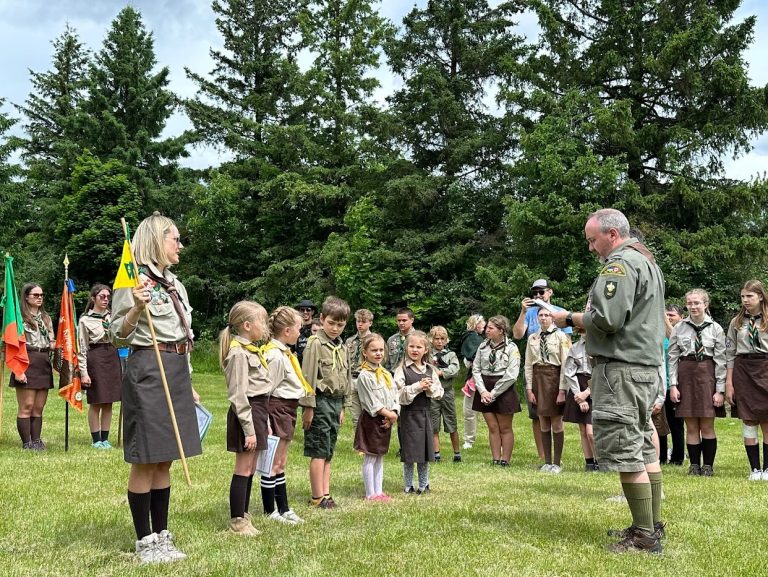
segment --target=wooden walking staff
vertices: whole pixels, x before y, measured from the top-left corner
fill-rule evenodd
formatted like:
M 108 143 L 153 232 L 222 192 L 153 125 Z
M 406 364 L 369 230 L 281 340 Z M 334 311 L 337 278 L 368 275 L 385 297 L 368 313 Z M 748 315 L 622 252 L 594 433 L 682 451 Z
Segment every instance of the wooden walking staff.
M 187 463 L 179 431 L 168 384 L 156 335 L 149 307 L 148 305 L 143 308 L 144 310 L 148 325 L 150 331 L 163 386 L 167 404 L 183 470 L 187 484 L 191 487 L 192 485 Z M 121 222 L 126 239 L 128 238 L 127 226 L 125 218 L 121 218 Z M 139 282 L 137 268 L 133 276 L 134 280 L 134 286 L 138 286 Z M 134 256 L 132 247 L 130 247 L 132 261 L 136 266 L 136 261 Z

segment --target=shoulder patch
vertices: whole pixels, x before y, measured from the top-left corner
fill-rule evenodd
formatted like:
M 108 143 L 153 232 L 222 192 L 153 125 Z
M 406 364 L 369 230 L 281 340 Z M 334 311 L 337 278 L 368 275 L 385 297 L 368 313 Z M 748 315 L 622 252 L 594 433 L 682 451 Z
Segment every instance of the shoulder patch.
M 599 276 L 626 276 L 626 271 L 623 265 L 619 263 L 612 263 L 604 266 L 604 267 L 599 274 Z
M 604 295 L 606 299 L 611 299 L 615 296 L 617 287 L 617 282 L 609 280 L 605 283 L 604 290 Z

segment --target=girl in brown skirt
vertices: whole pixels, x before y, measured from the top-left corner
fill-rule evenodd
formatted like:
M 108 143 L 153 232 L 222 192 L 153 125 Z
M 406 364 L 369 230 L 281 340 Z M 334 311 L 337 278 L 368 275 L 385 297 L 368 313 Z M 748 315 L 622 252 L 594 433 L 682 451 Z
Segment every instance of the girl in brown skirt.
M 751 470 L 750 480 L 768 480 L 768 388 L 768 316 L 768 296 L 762 283 L 757 280 L 749 280 L 743 286 L 740 293 L 742 308 L 738 315 L 730 322 L 726 338 L 726 395 L 729 405 L 738 405 L 738 416 L 743 420 L 744 443 Z M 758 423 L 762 430 L 764 462 L 762 470 L 760 466 L 758 439 Z
M 297 356 L 292 351 L 290 347 L 296 344 L 302 327 L 302 315 L 296 310 L 287 306 L 280 306 L 269 317 L 269 329 L 273 339 L 263 347 L 264 355 L 268 365 L 272 391 L 268 401 L 268 410 L 272 431 L 279 439 L 272 468 L 269 475 L 262 475 L 260 480 L 262 499 L 265 513 L 270 519 L 287 524 L 296 524 L 304 522 L 289 506 L 285 473 L 289 445 L 293 439 L 297 415 L 297 408 L 300 399 L 312 394 L 312 388 L 303 376 Z
M 22 287 L 20 305 L 29 363 L 26 371 L 18 376 L 11 373 L 9 386 L 15 388 L 18 406 L 17 415 L 17 429 L 24 449 L 39 451 L 45 450 L 46 446 L 41 438 L 43 412 L 48 396 L 48 392 L 53 386 L 53 375 L 50 354 L 53 331 L 51 319 L 43 308 L 44 291 L 41 286 L 35 283 L 27 283 Z
M 95 284 L 91 289 L 85 312 L 80 318 L 78 327 L 79 347 L 78 357 L 82 385 L 85 390 L 89 407 L 88 418 L 93 447 L 99 449 L 112 449 L 108 439 L 112 417 L 112 403 L 120 401 L 122 376 L 119 357 L 116 349 L 110 341 L 109 330 L 111 317 L 109 307 L 111 292 L 110 288 L 103 284 Z
M 358 391 L 362 411 L 355 430 L 354 449 L 364 453 L 362 469 L 362 476 L 367 500 L 387 502 L 392 498 L 383 491 L 383 475 L 384 455 L 388 452 L 392 428 L 397 421 L 400 408 L 397 397 L 397 389 L 388 371 L 380 365 L 384 359 L 385 341 L 380 334 L 372 333 L 362 338 L 361 345 L 364 362 L 360 365 L 361 370 L 357 380 Z
M 591 370 L 590 358 L 586 353 L 586 334 L 582 328 L 576 327 L 573 332 L 581 334 L 581 338 L 570 348 L 562 371 L 566 384 L 569 388 L 566 399 L 563 415 L 563 421 L 578 424 L 580 433 L 581 444 L 585 460 L 585 471 L 599 471 L 598 464 L 595 459 L 594 441 L 592 423 L 592 404 L 590 384 Z
M 499 315 L 490 318 L 486 325 L 486 340 L 478 347 L 472 366 L 472 374 L 476 388 L 473 401 L 472 409 L 482 413 L 489 430 L 489 440 L 493 465 L 508 466 L 514 446 L 515 437 L 512 427 L 513 414 L 521 411 L 521 406 L 515 387 L 520 367 L 520 354 L 514 342 L 508 338 L 511 327 L 507 317 Z
M 257 303 L 250 301 L 240 301 L 233 306 L 229 313 L 228 324 L 219 334 L 219 359 L 226 378 L 230 406 L 227 416 L 227 450 L 236 453 L 235 464 L 230 486 L 230 514 L 229 531 L 250 537 L 261 533 L 252 526 L 248 511 L 252 484 L 260 452 L 267 448 L 268 426 L 268 395 L 272 388 L 269 376 L 268 365 L 257 342 L 263 340 L 268 334 L 266 310 Z
M 556 474 L 561 473 L 561 459 L 564 442 L 563 411 L 566 398 L 567 384 L 561 370 L 565 362 L 571 346 L 570 337 L 554 326 L 550 311 L 541 307 L 537 315 L 541 329 L 529 336 L 526 349 L 525 370 L 528 402 L 536 406 L 542 434 L 542 443 L 546 463 L 541 467 L 540 471 Z
M 670 384 L 670 400 L 677 404 L 676 415 L 685 419 L 688 454 L 690 459 L 689 475 L 712 476 L 717 444 L 714 421 L 716 417 L 725 417 L 724 398 L 726 375 L 725 333 L 720 325 L 709 316 L 709 294 L 702 289 L 693 289 L 686 294 L 686 305 L 690 316 L 675 325 L 669 340 L 668 361 Z M 703 453 L 703 465 L 701 459 Z

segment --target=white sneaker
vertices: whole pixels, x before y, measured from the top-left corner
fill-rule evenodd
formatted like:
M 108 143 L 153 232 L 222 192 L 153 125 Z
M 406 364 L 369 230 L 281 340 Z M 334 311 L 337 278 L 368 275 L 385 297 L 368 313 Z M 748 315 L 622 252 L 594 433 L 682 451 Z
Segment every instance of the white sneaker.
M 158 546 L 158 537 L 156 533 L 152 533 L 135 542 L 135 546 L 136 554 L 141 564 L 160 563 L 170 561 L 160 550 Z
M 298 524 L 304 523 L 304 520 L 297 515 L 292 509 L 287 510 L 289 511 L 284 512 L 281 516 L 291 522 L 291 523 Z
M 283 516 L 275 509 L 271 514 L 268 515 L 268 519 L 276 521 L 281 523 L 288 524 L 297 524 L 297 522 L 291 520 Z
M 467 450 L 472 448 L 473 446 L 473 444 L 468 442 L 464 442 L 463 447 L 463 449 Z
M 605 502 L 623 503 L 627 503 L 626 497 L 622 494 L 618 495 L 615 495 L 607 498 Z
M 549 464 L 543 464 L 539 469 L 540 473 L 541 472 L 547 473 L 550 472 L 553 465 Z
M 757 481 L 762 480 L 763 474 L 762 470 L 757 469 L 753 469 L 751 473 L 748 478 L 749 481 Z
M 767 468 L 763 471 L 762 476 L 762 480 L 764 481 L 768 481 L 768 468 Z
M 173 542 L 173 536 L 168 530 L 162 530 L 157 536 L 157 540 L 158 548 L 167 559 L 166 560 L 170 562 L 180 560 L 186 559 L 187 555 L 177 549 Z
M 550 467 L 549 472 L 553 474 L 560 474 L 562 470 L 561 466 L 560 466 L 556 464 L 551 464 Z

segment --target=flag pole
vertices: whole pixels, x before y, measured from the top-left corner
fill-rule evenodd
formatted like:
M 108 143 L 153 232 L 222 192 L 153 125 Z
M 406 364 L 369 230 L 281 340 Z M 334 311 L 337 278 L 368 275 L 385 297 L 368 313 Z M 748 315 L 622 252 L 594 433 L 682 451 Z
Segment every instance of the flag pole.
M 5 358 L 4 346 L 0 348 L 0 440 L 3 435 L 2 422 L 3 424 L 4 395 L 4 380 Z
M 178 427 L 172 400 L 156 335 L 149 307 L 145 305 L 144 310 L 151 336 L 168 408 L 180 458 L 187 485 L 191 487 L 192 485 L 187 463 Z M 128 238 L 127 226 L 125 218 L 121 218 L 121 222 L 126 239 Z M 138 269 L 133 277 L 135 285 L 133 286 L 138 286 Z M 129 243 L 132 262 L 136 263 L 133 253 L 133 250 Z
M 68 452 L 69 442 L 69 402 L 65 402 L 65 452 Z M 69 254 L 65 253 L 65 257 L 63 262 L 65 270 L 65 276 L 64 280 L 66 285 L 68 278 L 68 270 L 69 262 L 68 255 Z

